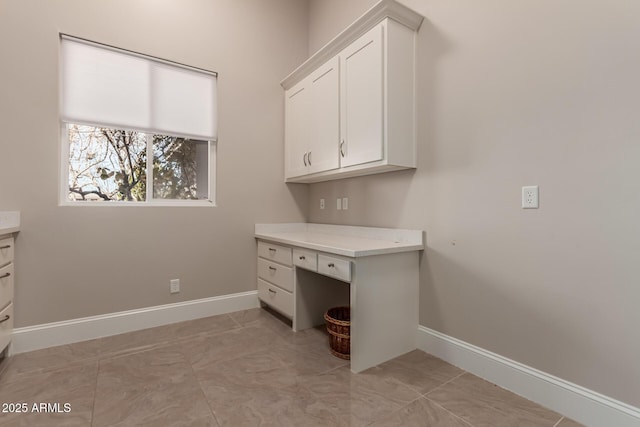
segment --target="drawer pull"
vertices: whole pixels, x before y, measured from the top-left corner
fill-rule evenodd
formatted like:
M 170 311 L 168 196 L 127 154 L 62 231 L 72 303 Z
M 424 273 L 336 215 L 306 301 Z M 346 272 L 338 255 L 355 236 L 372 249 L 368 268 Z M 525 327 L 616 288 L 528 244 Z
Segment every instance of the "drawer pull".
M 2 319 L 0 319 L 0 323 L 2 323 L 10 319 L 10 315 L 4 315 L 6 316 Z
M 330 268 L 334 268 L 335 266 L 335 264 L 333 263 L 329 263 L 328 266 Z
M 12 274 L 10 273 L 5 273 L 4 275 L 0 276 L 0 279 L 3 279 L 8 277 Z
M 299 256 L 300 261 L 301 260 L 305 260 L 306 259 L 304 255 L 300 255 L 302 256 Z
M 274 272 L 278 270 L 274 267 L 272 266 L 267 267 L 270 269 L 268 270 L 274 271 Z
M 0 249 L 7 249 L 11 248 L 11 245 L 3 245 L 5 246 L 0 246 Z
M 270 251 L 276 252 L 276 249 L 274 248 L 268 248 L 269 252 Z
M 276 292 L 276 291 L 270 288 L 269 289 L 268 288 L 269 292 L 274 294 L 275 296 Z

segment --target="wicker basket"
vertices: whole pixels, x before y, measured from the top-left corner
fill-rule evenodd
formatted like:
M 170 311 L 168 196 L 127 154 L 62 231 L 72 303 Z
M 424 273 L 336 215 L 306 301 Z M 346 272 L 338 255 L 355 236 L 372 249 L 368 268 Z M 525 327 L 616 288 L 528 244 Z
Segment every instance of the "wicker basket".
M 323 315 L 326 322 L 329 335 L 330 345 L 330 350 L 333 355 L 340 358 L 348 360 L 350 359 L 350 307 L 335 307 L 330 309 Z

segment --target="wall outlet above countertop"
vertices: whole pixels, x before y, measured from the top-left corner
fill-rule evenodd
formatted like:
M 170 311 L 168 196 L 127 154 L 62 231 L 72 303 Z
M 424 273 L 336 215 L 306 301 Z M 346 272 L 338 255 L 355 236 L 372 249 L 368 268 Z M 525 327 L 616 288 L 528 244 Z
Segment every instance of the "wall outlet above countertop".
M 7 234 L 19 231 L 20 227 L 20 211 L 0 211 L 0 234 Z

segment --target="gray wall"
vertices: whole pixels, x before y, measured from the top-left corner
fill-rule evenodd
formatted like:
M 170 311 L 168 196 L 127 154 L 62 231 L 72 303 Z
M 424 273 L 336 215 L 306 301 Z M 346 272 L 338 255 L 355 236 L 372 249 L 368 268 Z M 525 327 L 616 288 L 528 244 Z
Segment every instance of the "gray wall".
M 640 188 L 640 83 L 640 3 L 636 1 L 530 0 L 516 1 L 406 0 L 407 5 L 427 16 L 418 36 L 417 90 L 419 154 L 417 170 L 310 185 L 310 222 L 425 229 L 428 247 L 421 261 L 420 324 L 640 407 L 640 309 L 640 199 L 635 196 Z M 316 51 L 375 2 L 371 0 L 310 0 L 309 52 Z M 520 190 L 523 185 L 540 185 L 540 210 L 521 210 Z M 335 197 L 349 197 L 349 211 L 335 211 Z M 318 209 L 321 196 L 329 200 L 326 210 Z
M 0 210 L 22 210 L 23 231 L 18 234 L 17 251 L 16 327 L 20 327 L 106 313 L 246 291 L 255 289 L 255 244 L 252 230 L 255 222 L 304 221 L 307 211 L 306 187 L 283 185 L 283 97 L 279 81 L 307 57 L 307 3 L 294 0 L 183 0 L 179 1 L 125 0 L 96 1 L 76 0 L 1 0 L 0 5 L 0 83 L 2 87 L 0 114 L 3 133 L 0 139 Z M 108 207 L 58 207 L 59 136 L 58 105 L 58 32 L 65 33 L 219 72 L 219 134 L 216 208 Z M 169 279 L 181 278 L 182 293 L 169 295 Z
M 24 224 L 17 243 L 16 323 L 19 327 L 255 289 L 253 223 L 302 221 L 426 229 L 429 247 L 421 261 L 420 323 L 424 325 L 640 407 L 639 270 L 640 202 L 634 196 L 640 183 L 640 119 L 640 57 L 638 53 L 640 4 L 636 1 L 530 0 L 520 1 L 406 0 L 407 4 L 428 17 L 418 34 L 418 103 L 419 169 L 307 186 L 282 184 L 283 98 L 278 82 L 312 53 L 373 4 L 373 0 L 309 0 L 242 0 L 108 0 L 1 0 L 0 5 L 0 117 L 3 133 L 0 143 L 0 210 L 22 210 Z M 58 31 L 214 70 L 219 72 L 218 208 L 58 208 Z M 540 184 L 540 210 L 520 210 L 520 186 Z M 350 197 L 350 210 L 337 212 L 333 202 L 320 212 L 318 198 Z M 168 280 L 182 278 L 182 293 L 169 296 Z

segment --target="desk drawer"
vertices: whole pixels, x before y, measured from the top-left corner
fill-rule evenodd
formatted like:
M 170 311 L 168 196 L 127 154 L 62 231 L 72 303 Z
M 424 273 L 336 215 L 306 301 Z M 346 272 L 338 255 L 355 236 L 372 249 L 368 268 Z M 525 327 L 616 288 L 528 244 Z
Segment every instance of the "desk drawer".
M 0 266 L 3 266 L 9 263 L 13 262 L 14 256 L 14 240 L 12 236 L 8 238 L 0 239 Z
M 312 251 L 297 248 L 293 250 L 293 264 L 299 267 L 313 271 L 317 271 L 317 253 Z
M 261 279 L 258 279 L 258 296 L 262 301 L 288 317 L 293 318 L 293 297 L 292 293 L 286 291 Z
M 259 277 L 288 291 L 293 293 L 293 268 L 284 266 L 258 257 L 258 265 L 257 269 Z
M 14 264 L 12 263 L 0 268 L 0 311 L 4 308 L 13 300 L 14 290 Z
M 13 329 L 14 320 L 13 317 L 13 304 L 11 304 L 0 312 L 0 352 L 3 351 L 10 342 Z
M 269 260 L 283 264 L 288 266 L 292 266 L 292 249 L 290 248 L 262 241 L 258 241 L 258 256 Z
M 351 262 L 347 260 L 341 259 L 319 254 L 318 257 L 318 272 L 325 275 L 347 282 L 351 282 Z

